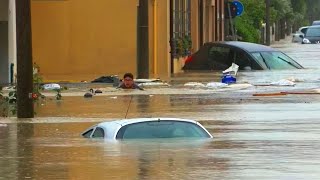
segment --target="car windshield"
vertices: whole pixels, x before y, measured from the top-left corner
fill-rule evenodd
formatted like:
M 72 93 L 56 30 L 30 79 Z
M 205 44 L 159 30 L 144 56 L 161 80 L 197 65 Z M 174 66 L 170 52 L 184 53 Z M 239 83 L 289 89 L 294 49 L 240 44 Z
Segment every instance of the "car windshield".
M 320 27 L 318 28 L 309 28 L 306 33 L 306 36 L 310 37 L 313 36 L 320 36 Z
M 171 121 L 168 120 L 164 121 L 153 121 L 137 123 L 124 126 L 120 129 L 116 137 L 118 139 L 141 139 L 162 138 L 210 138 L 210 136 L 203 128 L 196 124 L 195 123 L 178 121 Z
M 274 70 L 281 69 L 298 69 L 302 68 L 301 65 L 300 65 L 292 59 L 286 55 L 284 53 L 275 51 L 276 52 L 257 52 L 251 53 L 254 58 L 258 61 L 258 63 L 266 69 Z

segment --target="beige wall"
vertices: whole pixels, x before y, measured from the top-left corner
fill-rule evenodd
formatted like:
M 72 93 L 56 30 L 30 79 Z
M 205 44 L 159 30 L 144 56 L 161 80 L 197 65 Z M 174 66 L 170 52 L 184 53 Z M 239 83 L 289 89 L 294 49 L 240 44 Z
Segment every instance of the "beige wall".
M 170 60 L 170 42 L 169 44 L 170 38 L 170 14 L 169 10 L 170 4 L 169 0 L 156 0 L 156 14 L 154 13 L 154 9 L 152 10 L 153 14 L 151 17 L 156 20 L 156 28 L 156 30 L 154 26 L 155 24 L 151 24 L 151 29 L 149 30 L 154 32 L 150 33 L 154 36 L 150 39 L 152 39 L 153 44 L 151 44 L 150 53 L 151 51 L 153 56 L 151 59 L 153 61 L 153 65 L 152 69 L 152 73 L 155 78 L 160 77 L 161 79 L 165 79 L 169 77 L 170 77 L 170 65 L 171 67 Z M 154 51 L 154 47 L 156 47 L 156 55 L 153 53 Z M 156 42 L 154 43 L 155 38 Z
M 70 81 L 89 80 L 101 75 L 121 74 L 128 71 L 136 73 L 136 11 L 137 2 L 125 0 L 110 1 L 102 0 L 93 0 L 89 2 L 85 0 L 49 1 L 32 1 L 32 21 L 33 43 L 33 51 L 34 61 L 38 63 L 44 76 L 45 80 L 66 80 Z
M 88 0 L 74 0 L 56 1 L 46 0 L 38 1 L 32 0 L 33 60 L 41 67 L 41 71 L 46 81 L 76 81 L 85 80 L 90 81 L 102 75 L 110 75 L 117 74 L 121 76 L 126 72 L 132 72 L 136 75 L 137 53 L 136 55 L 137 41 L 137 10 L 138 0 L 93 0 L 88 3 Z M 169 42 L 170 38 L 170 0 L 149 0 L 149 70 L 150 78 L 157 77 L 164 79 L 169 78 L 171 74 L 170 51 L 170 46 Z M 204 0 L 204 17 L 204 42 L 216 40 L 213 35 L 223 33 L 223 23 L 220 9 L 223 4 L 217 3 L 224 0 L 211 0 L 218 7 L 210 6 L 210 0 Z M 199 39 L 198 0 L 191 0 L 191 37 L 192 35 L 193 52 L 197 51 L 199 47 Z M 212 22 L 217 16 L 219 16 L 219 21 L 213 24 Z M 215 24 L 219 29 L 215 32 Z M 217 11 L 221 15 L 216 15 Z M 218 39 L 222 39 L 221 34 Z
M 192 53 L 196 52 L 198 50 L 199 46 L 199 26 L 198 28 L 199 20 L 198 15 L 199 11 L 198 0 L 192 0 L 191 3 L 191 28 L 192 46 Z
M 149 0 L 149 63 L 149 70 L 150 78 L 156 78 L 167 79 L 170 75 L 170 46 L 169 42 L 170 38 L 170 27 L 169 0 Z

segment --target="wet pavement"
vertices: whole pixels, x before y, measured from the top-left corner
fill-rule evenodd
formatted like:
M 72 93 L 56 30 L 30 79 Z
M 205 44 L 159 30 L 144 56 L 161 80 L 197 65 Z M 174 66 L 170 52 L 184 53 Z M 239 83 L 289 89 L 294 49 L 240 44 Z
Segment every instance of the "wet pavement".
M 59 101 L 53 100 L 40 101 L 35 105 L 36 111 L 36 118 L 18 120 L 14 118 L 0 118 L 0 179 L 291 179 L 318 179 L 320 164 L 320 98 L 320 94 L 291 94 L 271 96 L 252 96 L 256 93 L 274 93 L 286 91 L 295 92 L 319 92 L 320 86 L 320 45 L 287 44 L 279 43 L 272 46 L 282 50 L 302 64 L 306 69 L 290 71 L 272 71 L 240 72 L 237 79 L 240 86 L 231 87 L 224 89 L 208 89 L 184 87 L 184 83 L 193 81 L 205 83 L 213 81 L 219 81 L 220 72 L 212 72 L 191 73 L 175 75 L 171 82 L 172 86 L 159 88 L 153 87 L 148 88 L 144 91 L 116 91 L 110 87 L 105 87 L 103 95 L 97 95 L 90 99 L 86 99 L 82 97 L 84 90 L 62 92 L 63 100 Z M 195 119 L 205 126 L 213 135 L 215 139 L 208 141 L 140 141 L 106 142 L 102 140 L 90 140 L 84 139 L 79 136 L 81 132 L 91 125 L 104 120 L 111 120 L 125 117 L 129 118 L 140 117 L 175 117 Z M 288 79 L 295 80 L 296 86 L 255 86 L 281 80 Z

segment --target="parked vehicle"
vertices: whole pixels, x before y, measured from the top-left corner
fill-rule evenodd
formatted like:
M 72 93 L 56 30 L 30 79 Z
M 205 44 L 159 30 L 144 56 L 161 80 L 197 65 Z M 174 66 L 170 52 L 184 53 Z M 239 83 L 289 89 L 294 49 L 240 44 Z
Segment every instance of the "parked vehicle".
M 306 32 L 306 30 L 307 30 L 309 26 L 303 26 L 305 27 L 300 27 L 298 31 L 292 35 L 292 42 L 302 43 L 303 38 L 301 38 L 301 34 L 302 35 L 304 36 Z
M 320 42 L 320 25 L 316 25 L 314 26 L 310 26 L 307 30 L 305 35 L 300 37 L 304 37 L 303 38 L 302 44 L 319 44 Z
M 137 118 L 135 119 L 127 119 L 108 122 L 103 122 L 93 126 L 83 132 L 82 136 L 86 138 L 101 138 L 114 140 L 129 139 L 138 139 L 177 138 L 212 138 L 212 135 L 199 123 L 193 120 L 186 119 L 170 118 Z
M 245 42 L 235 41 L 226 41 L 224 42 L 212 42 L 204 44 L 196 53 L 192 55 L 187 59 L 183 68 L 184 71 L 193 70 L 224 70 L 231 66 L 233 62 L 238 65 L 240 70 L 266 70 L 289 69 L 302 69 L 303 67 L 298 63 L 284 53 L 276 49 L 266 46 L 258 44 Z
M 320 25 L 320 20 L 315 20 L 317 21 L 313 21 L 312 26 L 316 25 Z

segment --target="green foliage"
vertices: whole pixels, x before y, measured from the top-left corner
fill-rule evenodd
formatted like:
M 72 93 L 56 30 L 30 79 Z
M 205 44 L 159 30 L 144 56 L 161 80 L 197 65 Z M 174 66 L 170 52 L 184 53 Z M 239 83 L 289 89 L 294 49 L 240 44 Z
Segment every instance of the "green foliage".
M 4 96 L 3 92 L 2 91 L 2 87 L 0 87 L 0 117 L 7 117 L 13 115 L 15 115 L 17 110 L 16 103 L 17 99 L 17 95 L 15 87 L 10 91 L 8 93 L 8 97 Z M 44 99 L 46 97 L 40 92 L 43 90 L 41 86 L 42 82 L 43 84 L 43 79 L 40 73 L 40 68 L 35 62 L 33 65 L 33 96 L 32 98 L 36 101 L 40 99 Z M 57 100 L 61 100 L 62 98 L 61 91 L 68 89 L 65 87 L 54 91 L 56 91 L 55 99 Z
M 41 94 L 41 89 L 42 91 L 41 84 L 43 83 L 43 79 L 40 73 L 40 69 L 39 65 L 34 62 L 33 67 L 33 93 L 37 95 L 36 96 L 35 100 L 38 100 L 38 98 L 45 98 L 45 96 Z
M 243 38 L 242 39 L 242 40 L 248 42 L 259 43 L 260 39 L 260 31 L 255 28 L 254 26 L 249 23 L 245 21 L 245 19 L 241 17 L 242 18 L 237 19 L 235 25 L 237 28 L 237 35 Z
M 320 0 L 271 0 L 270 17 L 271 23 L 279 22 L 277 21 L 281 20 L 285 20 L 288 26 L 294 25 L 297 27 L 308 25 L 311 17 L 314 19 L 320 19 Z M 238 32 L 238 35 L 242 37 L 243 41 L 255 42 L 259 42 L 259 32 L 258 32 L 261 28 L 263 23 L 265 23 L 265 13 L 266 7 L 265 1 L 249 0 L 241 0 L 245 8 L 244 12 L 240 17 L 236 17 L 236 21 L 235 25 Z
M 260 40 L 260 33 L 259 31 L 262 26 L 263 21 L 264 23 L 265 13 L 265 5 L 264 1 L 248 0 L 243 0 L 241 1 L 244 5 L 245 9 L 243 13 L 240 17 L 236 17 L 235 20 L 235 27 L 237 31 L 237 35 L 242 37 L 242 41 L 258 43 Z
M 190 36 L 184 36 L 180 37 L 173 39 L 173 43 L 175 44 L 175 49 L 174 47 L 172 51 L 175 52 L 175 57 L 183 57 L 189 55 L 190 55 L 192 46 L 192 41 Z

